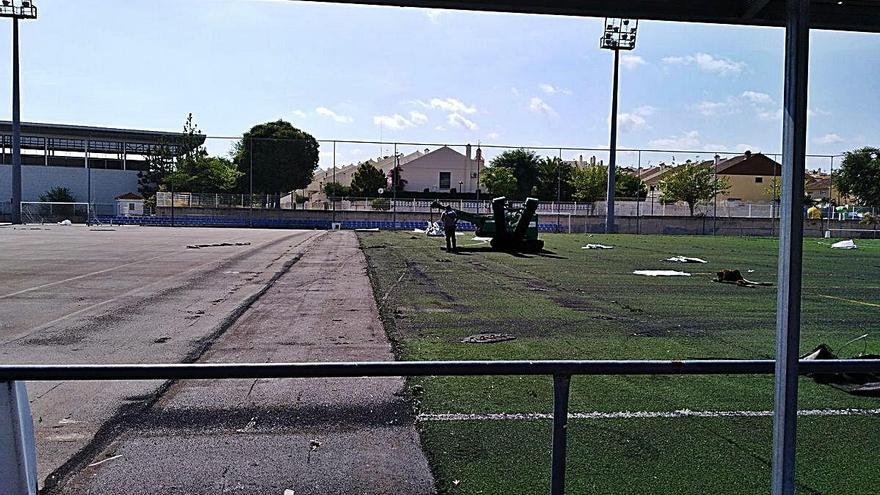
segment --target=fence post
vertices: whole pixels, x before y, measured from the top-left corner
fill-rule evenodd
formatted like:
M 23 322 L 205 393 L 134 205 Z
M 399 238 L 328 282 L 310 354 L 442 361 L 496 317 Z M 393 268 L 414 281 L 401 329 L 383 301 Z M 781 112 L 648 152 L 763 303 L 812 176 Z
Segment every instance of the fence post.
M 570 382 L 571 377 L 567 375 L 554 375 L 553 379 L 554 389 L 553 439 L 552 443 L 551 474 L 551 495 L 563 495 L 565 491 L 565 479 L 568 417 L 568 409 Z
M 32 419 L 29 406 L 25 382 L 15 382 L 0 382 L 0 479 L 3 483 L 4 492 L 13 495 L 36 495 L 37 489 L 36 453 Z

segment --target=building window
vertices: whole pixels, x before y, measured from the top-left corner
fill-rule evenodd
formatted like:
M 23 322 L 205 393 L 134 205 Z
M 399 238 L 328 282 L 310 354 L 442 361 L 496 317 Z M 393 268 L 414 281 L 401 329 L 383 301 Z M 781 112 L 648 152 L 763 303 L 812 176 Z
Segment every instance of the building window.
M 128 210 L 130 211 L 134 211 L 135 209 L 135 203 L 130 203 L 132 202 L 128 203 Z
M 451 186 L 451 172 L 439 172 L 439 189 L 444 190 L 444 189 L 448 190 Z
M 755 183 L 763 183 L 763 177 L 755 177 Z

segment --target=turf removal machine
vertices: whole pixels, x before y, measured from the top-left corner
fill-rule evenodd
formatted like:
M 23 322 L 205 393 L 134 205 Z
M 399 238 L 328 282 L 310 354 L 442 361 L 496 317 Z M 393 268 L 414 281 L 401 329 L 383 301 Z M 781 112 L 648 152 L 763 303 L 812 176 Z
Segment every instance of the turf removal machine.
M 477 236 L 491 238 L 490 244 L 493 249 L 504 251 L 527 252 L 540 252 L 544 246 L 544 241 L 538 239 L 538 217 L 536 213 L 539 202 L 537 198 L 527 198 L 521 208 L 512 208 L 507 206 L 507 198 L 499 197 L 492 200 L 492 214 L 481 215 L 453 208 L 459 220 L 466 220 L 475 226 Z M 431 208 L 444 209 L 447 206 L 435 201 L 431 203 Z

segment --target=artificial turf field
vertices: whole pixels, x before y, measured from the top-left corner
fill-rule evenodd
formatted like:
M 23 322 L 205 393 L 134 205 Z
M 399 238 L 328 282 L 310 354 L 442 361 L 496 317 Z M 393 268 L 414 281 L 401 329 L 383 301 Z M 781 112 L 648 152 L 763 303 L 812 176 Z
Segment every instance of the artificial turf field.
M 400 360 L 506 359 L 643 359 L 772 358 L 774 354 L 775 287 L 744 288 L 710 281 L 711 274 L 723 268 L 740 269 L 749 280 L 776 282 L 777 239 L 736 237 L 601 235 L 544 235 L 547 253 L 518 256 L 490 251 L 467 235 L 460 237 L 461 254 L 448 254 L 439 248 L 443 240 L 410 233 L 384 232 L 360 235 L 380 309 Z M 770 491 L 770 417 L 572 419 L 569 432 L 567 493 L 752 494 Z M 466 421 L 421 421 L 422 438 L 441 493 L 491 494 L 544 493 L 549 485 L 550 420 Z M 863 351 L 880 353 L 880 336 L 873 333 L 880 323 L 880 241 L 857 241 L 860 249 L 848 251 L 830 249 L 831 239 L 808 239 L 804 243 L 802 352 L 825 342 L 834 349 L 865 332 L 871 336 L 842 350 L 846 357 Z M 772 376 L 660 376 L 652 377 L 574 377 L 569 407 L 571 412 L 672 411 L 768 411 L 772 409 Z M 803 417 L 799 421 L 798 477 L 802 493 L 878 494 L 880 485 L 880 415 Z M 418 413 L 552 413 L 552 389 L 550 377 L 435 377 L 411 380 Z M 880 409 L 880 399 L 854 397 L 804 378 L 800 383 L 800 409 Z M 485 332 L 509 332 L 517 339 L 493 344 L 461 344 L 462 337 Z M 642 277 L 631 274 L 638 269 L 678 269 L 694 274 L 690 277 Z M 677 264 L 660 262 L 674 254 L 703 258 L 708 264 Z M 581 250 L 587 242 L 613 245 L 613 250 Z

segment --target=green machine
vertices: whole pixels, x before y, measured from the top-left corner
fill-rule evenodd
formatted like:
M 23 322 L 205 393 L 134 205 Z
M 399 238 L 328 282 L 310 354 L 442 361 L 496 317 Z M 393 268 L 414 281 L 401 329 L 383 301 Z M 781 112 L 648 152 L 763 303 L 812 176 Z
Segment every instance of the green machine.
M 464 211 L 453 208 L 459 219 L 472 223 L 476 228 L 476 235 L 482 237 L 491 237 L 490 245 L 494 249 L 504 251 L 539 252 L 544 248 L 544 241 L 538 239 L 538 218 L 536 211 L 540 200 L 528 197 L 521 208 L 508 208 L 506 197 L 499 197 L 492 200 L 492 215 L 482 215 Z M 446 206 L 434 200 L 431 207 L 444 210 Z

